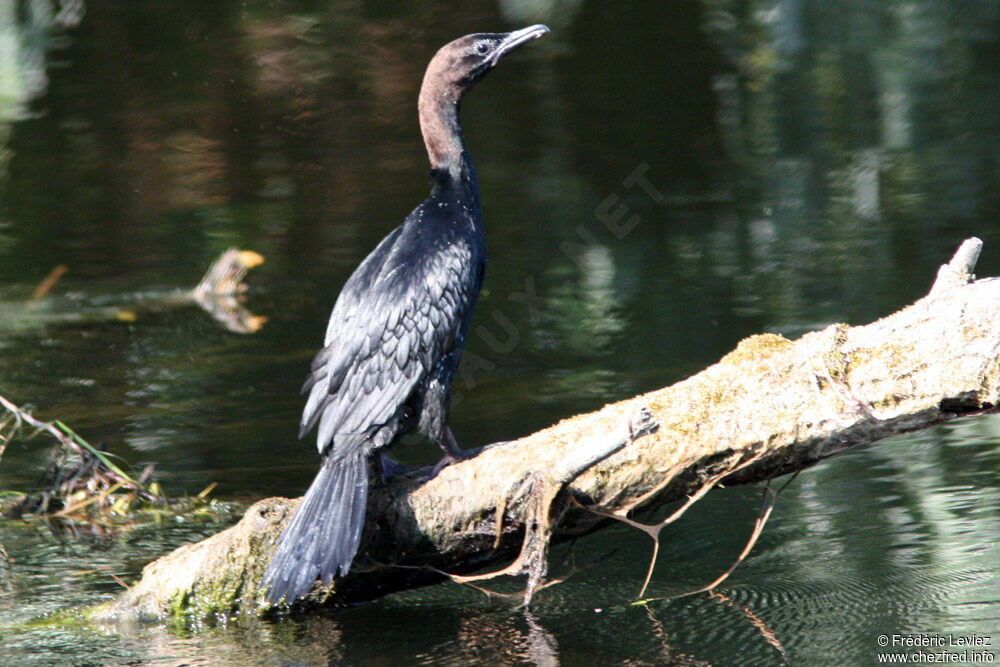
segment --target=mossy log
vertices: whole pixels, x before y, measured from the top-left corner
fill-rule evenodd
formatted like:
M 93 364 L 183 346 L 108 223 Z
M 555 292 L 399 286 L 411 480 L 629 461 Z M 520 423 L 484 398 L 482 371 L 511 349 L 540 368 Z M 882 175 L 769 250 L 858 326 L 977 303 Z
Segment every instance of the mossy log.
M 547 544 L 589 532 L 614 516 L 684 498 L 717 484 L 758 482 L 801 469 L 853 446 L 963 416 L 996 411 L 1000 381 L 1000 279 L 969 280 L 982 242 L 971 238 L 941 271 L 930 294 L 897 313 L 865 326 L 832 325 L 792 341 L 769 333 L 748 338 L 715 365 L 675 385 L 576 416 L 520 440 L 488 448 L 468 460 L 449 466 L 429 481 L 403 476 L 373 490 L 364 545 L 349 575 L 325 589 L 315 588 L 304 604 L 336 605 L 439 581 L 446 575 L 505 566 L 504 574 L 525 573 L 535 585 L 544 577 Z M 254 504 L 238 524 L 197 544 L 185 546 L 147 566 L 140 580 L 98 614 L 153 616 L 267 611 L 259 585 L 275 540 L 298 501 L 272 497 Z

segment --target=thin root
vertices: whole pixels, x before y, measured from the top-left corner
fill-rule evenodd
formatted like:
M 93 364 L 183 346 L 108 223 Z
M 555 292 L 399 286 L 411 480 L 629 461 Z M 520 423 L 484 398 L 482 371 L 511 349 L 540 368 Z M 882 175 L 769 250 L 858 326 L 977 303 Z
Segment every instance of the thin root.
M 663 483 L 634 503 L 614 513 L 605 512 L 589 506 L 582 505 L 575 498 L 571 499 L 577 506 L 598 515 L 614 519 L 640 530 L 650 536 L 654 543 L 649 565 L 645 579 L 638 594 L 636 599 L 642 599 L 651 581 L 659 551 L 659 539 L 662 529 L 679 519 L 691 506 L 719 484 L 722 479 L 751 465 L 760 459 L 764 450 L 762 449 L 751 457 L 734 467 L 726 469 L 712 476 L 676 510 L 664 520 L 656 524 L 647 524 L 633 520 L 627 516 L 628 512 L 643 501 L 651 497 L 667 486 L 674 478 L 674 474 L 668 474 Z M 677 470 L 683 466 L 677 466 Z
M 723 573 L 712 582 L 704 587 L 672 597 L 675 599 L 689 596 L 704 592 L 712 593 L 717 586 L 726 580 L 747 557 L 757 542 L 771 514 L 779 494 L 786 489 L 791 482 L 797 477 L 797 472 L 776 491 L 772 489 L 769 482 L 765 485 L 761 508 L 755 523 L 754 528 L 747 543 L 735 562 Z

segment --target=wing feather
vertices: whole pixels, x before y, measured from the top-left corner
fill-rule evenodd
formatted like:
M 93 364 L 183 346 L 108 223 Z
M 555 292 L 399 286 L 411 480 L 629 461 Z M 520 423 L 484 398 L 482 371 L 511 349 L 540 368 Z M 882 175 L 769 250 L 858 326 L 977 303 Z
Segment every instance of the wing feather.
M 475 302 L 481 278 L 469 245 L 455 242 L 413 250 L 413 237 L 405 235 L 405 223 L 386 238 L 358 268 L 345 285 L 331 315 L 324 347 L 316 356 L 304 389 L 309 392 L 301 423 L 303 434 L 318 424 L 317 446 L 321 453 L 332 451 L 336 457 L 361 445 L 374 430 L 396 418 L 415 388 L 460 338 L 464 322 Z

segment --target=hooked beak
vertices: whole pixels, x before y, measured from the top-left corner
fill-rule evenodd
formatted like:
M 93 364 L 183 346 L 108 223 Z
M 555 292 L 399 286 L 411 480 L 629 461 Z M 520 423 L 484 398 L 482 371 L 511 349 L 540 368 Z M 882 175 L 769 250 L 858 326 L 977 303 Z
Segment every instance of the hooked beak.
M 541 24 L 537 24 L 509 33 L 496 50 L 489 62 L 491 67 L 496 65 L 499 61 L 509 53 L 524 43 L 531 40 L 542 36 L 550 31 L 547 26 Z

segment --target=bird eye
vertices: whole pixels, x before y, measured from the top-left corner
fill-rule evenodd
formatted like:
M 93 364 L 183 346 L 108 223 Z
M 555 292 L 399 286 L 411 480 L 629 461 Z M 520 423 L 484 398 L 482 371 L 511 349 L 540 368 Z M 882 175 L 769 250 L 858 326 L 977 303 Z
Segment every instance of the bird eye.
M 476 54 L 481 55 L 485 55 L 490 51 L 490 46 L 488 42 L 484 41 L 479 41 L 474 46 L 474 50 Z

